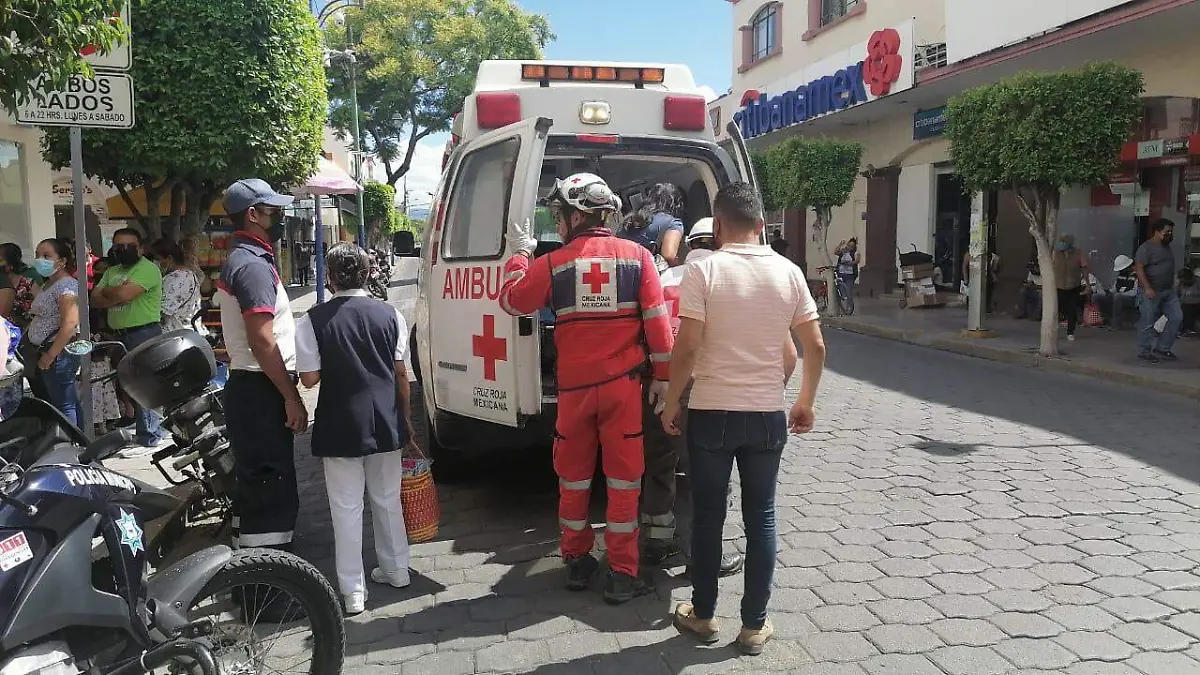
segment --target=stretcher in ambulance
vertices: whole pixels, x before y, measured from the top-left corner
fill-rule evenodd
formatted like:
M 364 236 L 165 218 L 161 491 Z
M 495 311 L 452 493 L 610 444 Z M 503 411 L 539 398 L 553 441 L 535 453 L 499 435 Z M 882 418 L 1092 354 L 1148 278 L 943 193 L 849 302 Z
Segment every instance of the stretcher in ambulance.
M 435 471 L 444 479 L 459 473 L 475 458 L 493 452 L 549 451 L 553 436 L 556 400 L 552 313 L 513 318 L 498 305 L 503 265 L 513 252 L 506 250 L 506 230 L 514 223 L 532 222 L 540 242 L 537 256 L 561 246 L 552 217 L 536 204 L 557 178 L 584 171 L 601 175 L 630 208 L 644 190 L 658 183 L 675 183 L 686 197 L 685 228 L 710 215 L 712 198 L 722 185 L 741 180 L 755 182 L 751 162 L 736 124 L 727 128 L 733 141 L 730 153 L 715 143 L 705 100 L 686 66 L 611 63 L 484 61 L 479 68 L 476 85 L 456 120 L 421 248 L 422 259 L 414 331 L 414 366 L 421 384 Z

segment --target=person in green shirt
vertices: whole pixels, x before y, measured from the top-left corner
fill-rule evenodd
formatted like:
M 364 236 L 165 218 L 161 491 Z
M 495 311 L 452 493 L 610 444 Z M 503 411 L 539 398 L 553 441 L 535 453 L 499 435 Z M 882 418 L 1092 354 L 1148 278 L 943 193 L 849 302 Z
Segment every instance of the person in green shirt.
M 142 256 L 142 237 L 139 231 L 129 228 L 124 228 L 114 232 L 112 249 L 115 265 L 106 270 L 89 297 L 94 308 L 107 310 L 107 321 L 118 339 L 129 351 L 162 333 L 160 321 L 161 312 L 162 280 L 161 272 L 157 265 Z M 123 457 L 150 454 L 166 440 L 160 428 L 161 419 L 154 411 L 143 409 L 135 404 L 137 424 L 137 441 L 142 447 L 130 452 L 121 453 Z

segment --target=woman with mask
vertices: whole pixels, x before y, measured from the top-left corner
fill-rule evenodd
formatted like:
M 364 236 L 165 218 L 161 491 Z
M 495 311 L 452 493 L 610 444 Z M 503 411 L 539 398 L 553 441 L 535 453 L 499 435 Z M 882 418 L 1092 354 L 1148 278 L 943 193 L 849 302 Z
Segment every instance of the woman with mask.
M 77 426 L 81 419 L 76 378 L 80 358 L 65 351 L 65 345 L 75 338 L 79 324 L 77 280 L 72 276 L 73 255 L 68 245 L 58 239 L 50 238 L 38 244 L 33 265 L 38 275 L 45 279 L 42 290 L 33 301 L 31 307 L 32 319 L 28 329 L 28 336 L 37 353 L 36 372 L 29 375 L 40 380 L 51 403 Z
M 675 184 L 661 183 L 652 187 L 646 196 L 640 209 L 628 219 L 625 228 L 618 234 L 619 238 L 630 240 L 641 245 L 653 254 L 662 258 L 669 267 L 679 264 L 678 255 L 684 232 L 684 228 L 681 218 L 684 212 L 684 197 L 682 192 Z
M 1067 322 L 1067 341 L 1074 341 L 1076 329 L 1078 325 L 1084 284 L 1087 277 L 1087 267 L 1081 252 L 1075 246 L 1075 239 L 1073 235 L 1063 234 L 1056 243 L 1052 257 L 1059 307 L 1059 316 Z
M 198 271 L 189 266 L 182 247 L 175 242 L 165 238 L 157 241 L 151 247 L 152 254 L 158 262 L 162 275 L 162 299 L 161 306 L 162 326 L 164 332 L 193 328 L 192 320 L 200 310 L 200 289 L 201 279 Z

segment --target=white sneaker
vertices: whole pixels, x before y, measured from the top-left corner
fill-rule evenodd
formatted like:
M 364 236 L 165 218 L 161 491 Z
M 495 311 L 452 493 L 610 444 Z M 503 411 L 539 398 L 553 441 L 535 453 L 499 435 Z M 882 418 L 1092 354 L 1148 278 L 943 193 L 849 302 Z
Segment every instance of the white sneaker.
M 391 573 L 387 573 L 377 567 L 371 570 L 371 580 L 376 583 L 384 584 L 388 584 L 396 588 L 404 588 L 410 585 L 411 581 L 408 570 L 404 570 Z
M 1074 342 L 1076 338 L 1075 337 L 1074 335 L 1069 335 L 1068 334 L 1067 339 L 1070 342 Z
M 345 615 L 354 615 L 362 613 L 365 609 L 365 604 L 367 596 L 366 592 L 357 592 L 344 596 Z

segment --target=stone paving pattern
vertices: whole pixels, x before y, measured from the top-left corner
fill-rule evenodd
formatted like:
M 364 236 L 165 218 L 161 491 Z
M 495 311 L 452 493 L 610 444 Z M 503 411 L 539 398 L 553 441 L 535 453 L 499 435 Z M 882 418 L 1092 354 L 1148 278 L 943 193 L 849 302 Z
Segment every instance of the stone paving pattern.
M 662 573 L 656 594 L 616 608 L 604 605 L 598 591 L 571 594 L 561 589 L 563 569 L 556 548 L 555 484 L 545 456 L 481 466 L 478 479 L 440 489 L 443 525 L 437 541 L 413 546 L 414 584 L 403 590 L 372 586 L 367 613 L 348 619 L 347 674 L 453 675 L 480 673 L 590 674 L 781 672 L 821 675 L 1045 675 L 1181 675 L 1200 672 L 1200 423 L 1194 402 L 1076 377 L 972 359 L 838 331 L 828 331 L 830 354 L 816 431 L 788 442 L 778 494 L 779 555 L 770 610 L 778 634 L 761 658 L 741 657 L 729 644 L 736 633 L 741 576 L 723 580 L 718 612 L 728 639 L 707 648 L 676 632 L 668 617 L 674 603 L 691 595 L 679 568 Z M 298 550 L 332 576 L 332 535 L 319 466 L 302 450 L 298 455 L 303 497 Z M 731 513 L 726 527 L 731 546 L 741 547 L 739 513 Z M 396 300 L 408 314 L 412 289 L 405 287 Z

